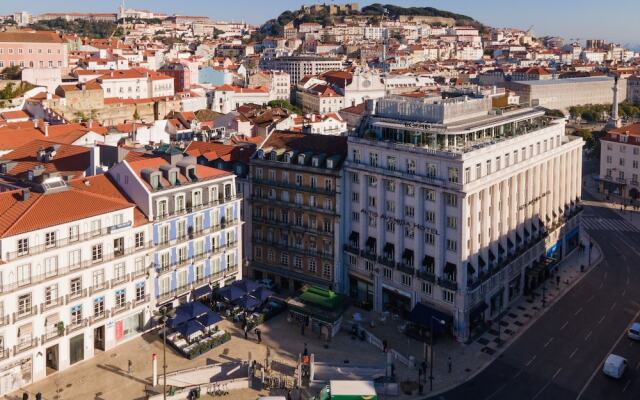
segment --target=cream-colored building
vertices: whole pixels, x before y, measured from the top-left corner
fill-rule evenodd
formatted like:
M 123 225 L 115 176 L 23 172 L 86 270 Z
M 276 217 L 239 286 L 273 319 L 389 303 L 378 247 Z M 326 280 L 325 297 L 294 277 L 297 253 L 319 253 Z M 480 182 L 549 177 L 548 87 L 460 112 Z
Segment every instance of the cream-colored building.
M 601 139 L 600 174 L 600 191 L 606 194 L 612 194 L 620 196 L 626 199 L 631 199 L 636 200 L 640 199 L 640 124 L 636 123 L 615 129 L 609 130 L 606 136 Z
M 406 316 L 419 303 L 446 317 L 448 329 L 461 341 L 466 341 L 482 321 L 494 318 L 547 277 L 561 259 L 578 246 L 580 238 L 579 221 L 581 178 L 582 139 L 565 135 L 565 120 L 547 118 L 542 110 L 527 108 L 496 114 L 491 112 L 491 98 L 411 98 L 395 96 L 367 103 L 368 121 L 349 137 L 349 153 L 346 166 L 345 204 L 342 223 L 345 251 L 342 287 L 357 303 L 370 305 L 376 312 L 386 310 Z

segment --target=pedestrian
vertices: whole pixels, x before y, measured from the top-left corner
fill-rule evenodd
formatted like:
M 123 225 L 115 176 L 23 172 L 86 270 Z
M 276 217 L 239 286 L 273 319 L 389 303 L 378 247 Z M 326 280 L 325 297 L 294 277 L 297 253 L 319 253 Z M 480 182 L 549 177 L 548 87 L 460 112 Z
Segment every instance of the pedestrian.
M 304 336 L 305 327 L 304 322 L 304 320 L 301 325 L 301 335 Z
M 448 358 L 448 373 L 451 373 L 452 371 L 452 360 L 450 355 Z
M 260 343 L 261 343 L 261 330 L 257 328 L 256 328 L 254 332 L 256 334 L 257 338 L 257 342 Z
M 131 375 L 132 375 L 133 371 L 133 365 L 131 360 L 128 360 L 128 374 Z
M 308 352 L 307 343 L 304 343 L 303 357 L 304 356 L 308 356 Z
M 248 340 L 248 325 L 245 324 L 244 329 L 244 336 L 245 340 Z
M 556 277 L 556 282 L 558 287 L 559 287 L 561 278 L 560 277 L 558 274 Z

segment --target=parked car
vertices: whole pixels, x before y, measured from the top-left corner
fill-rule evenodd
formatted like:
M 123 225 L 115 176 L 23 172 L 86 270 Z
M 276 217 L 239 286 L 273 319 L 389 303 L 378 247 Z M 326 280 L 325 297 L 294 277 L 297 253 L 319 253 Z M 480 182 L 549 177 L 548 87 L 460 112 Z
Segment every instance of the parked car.
M 636 322 L 631 325 L 631 326 L 628 331 L 628 337 L 631 339 L 636 340 L 640 340 L 640 322 Z
M 621 378 L 627 368 L 628 364 L 627 360 L 620 356 L 614 354 L 610 354 L 605 361 L 603 368 L 603 372 L 604 374 L 617 379 Z

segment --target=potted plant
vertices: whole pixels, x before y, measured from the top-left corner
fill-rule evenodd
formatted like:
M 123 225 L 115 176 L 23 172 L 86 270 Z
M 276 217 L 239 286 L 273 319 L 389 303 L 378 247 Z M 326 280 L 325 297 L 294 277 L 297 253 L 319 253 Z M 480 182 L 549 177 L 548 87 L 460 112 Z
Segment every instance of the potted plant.
M 64 335 L 65 329 L 64 323 L 63 321 L 59 321 L 56 325 L 58 334 L 60 336 Z

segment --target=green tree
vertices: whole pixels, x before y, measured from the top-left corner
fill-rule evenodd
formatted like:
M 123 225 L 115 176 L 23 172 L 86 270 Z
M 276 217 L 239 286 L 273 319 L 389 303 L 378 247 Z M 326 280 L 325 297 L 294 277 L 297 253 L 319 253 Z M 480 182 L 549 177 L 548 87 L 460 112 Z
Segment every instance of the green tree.
M 5 79 L 12 80 L 21 80 L 21 68 L 17 65 L 13 65 L 15 66 L 10 66 L 3 69 L 1 73 L 5 76 Z
M 289 101 L 285 100 L 273 100 L 269 102 L 268 101 L 268 106 L 275 108 L 281 108 L 289 110 L 292 113 L 299 114 L 297 115 L 302 115 L 302 110 L 298 107 L 290 103 Z

